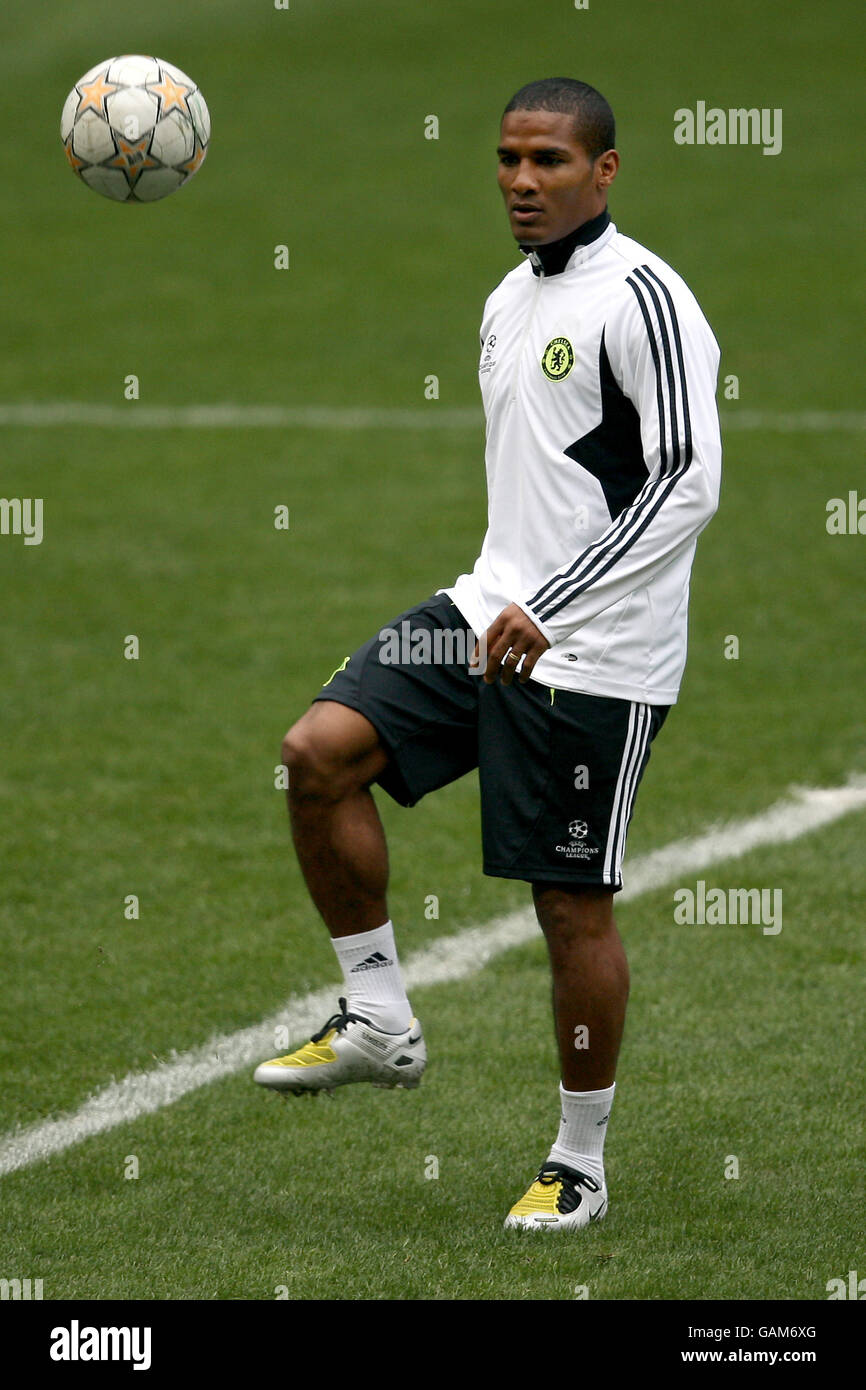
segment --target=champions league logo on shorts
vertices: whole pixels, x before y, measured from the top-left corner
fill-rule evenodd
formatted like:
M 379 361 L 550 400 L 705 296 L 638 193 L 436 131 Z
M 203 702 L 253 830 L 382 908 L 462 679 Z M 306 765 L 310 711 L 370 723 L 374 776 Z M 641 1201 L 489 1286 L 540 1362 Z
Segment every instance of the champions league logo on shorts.
M 598 852 L 598 847 L 585 844 L 589 829 L 587 822 L 580 820 L 573 820 L 569 823 L 568 830 L 570 840 L 568 844 L 559 844 L 555 847 L 557 852 L 562 854 L 571 859 L 588 859 Z

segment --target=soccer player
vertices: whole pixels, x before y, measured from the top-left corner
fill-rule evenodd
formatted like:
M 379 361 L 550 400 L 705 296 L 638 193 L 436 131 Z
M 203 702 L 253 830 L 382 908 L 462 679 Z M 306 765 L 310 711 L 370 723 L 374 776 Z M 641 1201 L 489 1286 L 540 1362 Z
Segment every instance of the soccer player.
M 559 1129 L 536 1178 L 505 1219 L 508 1227 L 563 1230 L 583 1227 L 607 1211 L 603 1155 L 629 987 L 628 966 L 613 914 L 630 817 L 652 742 L 677 696 L 685 661 L 690 573 L 697 537 L 717 508 L 721 452 L 715 395 L 719 350 L 700 307 L 684 281 L 656 255 L 616 230 L 606 204 L 619 165 L 612 109 L 597 90 L 571 78 L 531 82 L 512 97 L 501 120 L 498 178 L 512 232 L 524 257 L 487 299 L 481 327 L 480 381 L 487 421 L 488 529 L 474 569 L 399 617 L 343 662 L 284 740 L 293 840 L 309 891 L 329 930 L 346 985 L 338 1012 L 300 1050 L 257 1067 L 256 1082 L 297 1094 L 364 1080 L 382 1086 L 418 1086 L 427 1060 L 423 1035 L 404 990 L 386 898 L 388 849 L 370 787 L 376 783 L 404 806 L 478 767 L 485 874 L 528 881 L 549 953 L 561 1074 Z

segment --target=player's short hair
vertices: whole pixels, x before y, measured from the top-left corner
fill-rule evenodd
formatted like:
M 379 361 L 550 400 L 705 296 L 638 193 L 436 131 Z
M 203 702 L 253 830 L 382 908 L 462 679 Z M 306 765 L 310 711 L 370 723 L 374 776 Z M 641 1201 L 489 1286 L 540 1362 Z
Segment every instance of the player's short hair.
M 574 135 L 592 160 L 615 146 L 615 121 L 611 107 L 602 94 L 590 85 L 572 78 L 559 77 L 533 81 L 517 91 L 506 106 L 503 115 L 515 110 L 543 110 L 574 115 Z

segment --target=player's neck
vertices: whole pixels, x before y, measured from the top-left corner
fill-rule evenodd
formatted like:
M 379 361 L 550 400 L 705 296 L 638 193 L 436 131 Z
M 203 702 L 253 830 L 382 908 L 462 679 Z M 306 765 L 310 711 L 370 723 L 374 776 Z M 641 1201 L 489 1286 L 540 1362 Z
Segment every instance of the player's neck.
M 543 271 L 545 277 L 561 273 L 564 269 L 577 246 L 590 244 L 602 234 L 612 219 L 606 207 L 601 213 L 585 222 L 558 240 L 537 246 L 521 244 L 520 249 L 530 257 L 534 274 L 538 275 Z

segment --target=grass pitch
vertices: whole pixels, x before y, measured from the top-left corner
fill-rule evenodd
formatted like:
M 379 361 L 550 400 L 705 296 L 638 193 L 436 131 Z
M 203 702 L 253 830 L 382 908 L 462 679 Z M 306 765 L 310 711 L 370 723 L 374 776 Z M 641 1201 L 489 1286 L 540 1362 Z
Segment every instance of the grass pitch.
M 285 13 L 230 0 L 156 1 L 132 20 L 94 0 L 10 9 L 0 19 L 0 186 L 8 350 L 0 367 L 0 403 L 62 401 L 122 406 L 124 376 L 139 376 L 142 406 L 218 403 L 441 409 L 476 405 L 477 330 L 484 298 L 516 259 L 495 186 L 494 151 L 500 107 L 524 80 L 563 69 L 596 84 L 615 106 L 624 161 L 611 204 L 616 224 L 669 260 L 696 290 L 723 348 L 721 375 L 737 375 L 740 399 L 722 402 L 728 418 L 722 508 L 697 548 L 690 660 L 681 701 L 655 746 L 629 840 L 632 854 L 771 804 L 792 781 L 829 786 L 866 767 L 863 648 L 857 632 L 863 537 L 827 535 L 824 509 L 862 480 L 862 436 L 841 429 L 777 431 L 773 413 L 850 412 L 861 402 L 861 287 L 852 284 L 850 250 L 860 219 L 845 139 L 827 140 L 827 110 L 841 133 L 855 127 L 848 37 L 860 10 L 789 3 L 599 7 L 498 4 L 296 3 Z M 3 535 L 2 994 L 2 1132 L 74 1108 L 104 1082 L 274 1012 L 289 995 L 338 980 L 334 960 L 288 849 L 283 798 L 272 786 L 282 732 L 343 657 L 394 614 L 451 580 L 476 557 L 485 517 L 482 429 L 144 430 L 130 401 L 127 425 L 5 429 L 2 495 L 44 497 L 46 538 L 37 548 Z M 506 953 L 471 982 L 416 993 L 434 1059 L 419 1093 L 343 1092 L 333 1101 L 283 1106 L 240 1075 L 2 1181 L 1 1276 L 43 1278 L 46 1298 L 359 1298 L 572 1299 L 579 1284 L 595 1299 L 824 1299 L 827 1281 L 865 1263 L 855 1210 L 863 1088 L 854 1035 L 862 952 L 856 903 L 865 897 L 862 815 L 706 875 L 715 883 L 783 888 L 786 924 L 776 939 L 746 927 L 675 927 L 670 890 L 623 905 L 618 916 L 632 964 L 633 991 L 607 1156 L 612 1208 L 604 1223 L 566 1246 L 502 1233 L 500 1220 L 544 1156 L 556 1122 L 556 1074 L 542 943 Z M 186 190 L 153 207 L 116 207 L 74 183 L 55 130 L 71 82 L 103 56 L 153 50 L 191 73 L 209 101 L 215 134 L 205 166 Z M 380 797 L 392 852 L 391 908 L 402 953 L 526 901 L 526 888 L 481 877 L 475 780 L 469 777 L 406 814 Z M 676 147 L 673 112 L 697 101 L 784 109 L 784 149 Z M 766 429 L 736 428 L 744 409 L 765 413 Z M 290 246 L 291 270 L 274 270 L 275 245 Z M 424 378 L 440 377 L 440 401 L 424 402 Z M 290 530 L 274 530 L 275 506 L 290 507 Z M 427 114 L 439 115 L 439 141 L 423 139 Z M 139 636 L 139 660 L 122 657 L 127 635 Z M 439 921 L 423 916 L 428 894 L 440 897 Z M 723 657 L 728 635 L 739 636 L 739 660 Z

